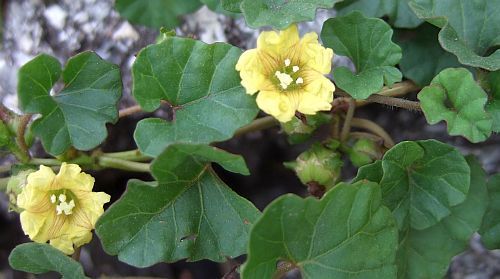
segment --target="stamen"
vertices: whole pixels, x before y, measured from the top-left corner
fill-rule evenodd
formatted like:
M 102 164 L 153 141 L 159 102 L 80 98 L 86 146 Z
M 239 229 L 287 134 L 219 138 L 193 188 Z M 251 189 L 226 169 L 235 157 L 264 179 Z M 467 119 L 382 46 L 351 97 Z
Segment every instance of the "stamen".
M 297 66 L 293 66 L 292 70 L 293 70 L 294 73 L 298 71 L 299 71 L 300 68 Z
M 287 67 L 291 64 L 291 60 L 288 58 L 286 59 L 285 59 L 284 63 L 285 61 L 285 66 L 287 66 Z
M 60 194 L 59 197 L 59 201 L 61 202 L 65 202 L 66 200 L 66 195 L 64 194 Z
M 288 86 L 293 82 L 293 78 L 289 75 L 285 73 L 281 73 L 280 71 L 276 71 L 275 74 L 279 81 L 280 81 L 280 85 L 283 89 L 287 89 Z
M 296 84 L 303 84 L 304 82 L 303 78 L 299 77 L 296 79 Z
M 55 203 L 56 201 L 56 197 L 53 193 L 50 197 L 50 199 L 51 203 Z

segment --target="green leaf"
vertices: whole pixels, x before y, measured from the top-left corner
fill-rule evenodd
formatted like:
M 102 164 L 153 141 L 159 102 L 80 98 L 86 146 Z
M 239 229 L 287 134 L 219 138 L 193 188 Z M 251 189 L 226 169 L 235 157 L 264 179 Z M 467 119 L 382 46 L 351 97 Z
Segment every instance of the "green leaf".
M 130 22 L 156 28 L 164 27 L 168 29 L 172 29 L 179 25 L 179 17 L 186 14 L 196 11 L 203 4 L 198 0 L 184 0 L 180 1 L 176 0 L 116 0 L 115 7 L 122 17 L 126 18 Z
M 489 101 L 485 108 L 487 112 L 491 115 L 493 120 L 492 129 L 495 132 L 500 133 L 500 71 L 496 71 L 494 72 L 490 72 L 487 77 L 489 88 L 487 88 L 489 95 Z
M 170 146 L 154 160 L 151 169 L 156 182 L 147 182 L 131 179 L 124 195 L 107 210 L 96 224 L 96 232 L 100 239 L 106 252 L 118 256 L 120 260 L 135 266 L 144 267 L 160 262 L 173 262 L 186 258 L 190 261 L 205 259 L 221 262 L 226 261 L 226 257 L 235 257 L 245 253 L 251 224 L 260 216 L 259 212 L 250 202 L 239 196 L 220 180 L 209 165 L 212 160 L 230 171 L 248 174 L 244 161 L 240 156 L 233 155 L 209 146 L 180 144 Z
M 46 272 L 55 271 L 62 275 L 62 278 L 72 279 L 87 278 L 84 274 L 82 266 L 76 261 L 64 254 L 60 251 L 47 244 L 33 243 L 25 243 L 17 246 L 13 249 L 9 257 L 9 263 L 12 268 L 22 271 L 37 274 L 48 273 Z
M 500 17 L 497 16 L 500 12 L 500 1 L 494 1 L 447 0 L 411 0 L 410 6 L 419 18 L 423 19 L 441 28 L 439 35 L 439 42 L 443 48 L 457 56 L 459 61 L 463 64 L 486 69 L 492 71 L 500 70 L 500 50 L 495 50 L 500 44 Z
M 64 82 L 64 87 L 60 92 L 55 94 L 51 93 L 52 88 L 58 80 L 61 74 L 61 66 L 55 58 L 44 54 L 38 56 L 19 69 L 18 94 L 21 109 L 26 113 L 40 114 L 43 115 L 32 124 L 33 133 L 41 138 L 45 150 L 53 155 L 59 155 L 68 149 L 71 145 L 80 150 L 90 150 L 104 141 L 107 135 L 106 123 L 115 123 L 118 118 L 117 104 L 121 96 L 122 85 L 119 68 L 115 65 L 105 61 L 92 52 L 84 52 L 69 59 L 66 66 L 62 72 L 62 78 Z
M 237 14 L 233 12 L 225 9 L 223 6 L 223 2 L 220 0 L 199 0 L 204 4 L 211 10 L 215 12 L 224 14 L 230 16 L 234 16 Z
M 334 69 L 333 74 L 336 85 L 347 92 L 348 94 L 357 99 L 364 99 L 377 92 L 382 88 L 384 84 L 390 86 L 394 83 L 401 80 L 402 76 L 398 69 L 393 66 L 398 63 L 401 58 L 401 51 L 400 47 L 391 41 L 393 32 L 390 26 L 382 20 L 374 18 L 369 18 L 365 17 L 359 12 L 353 12 L 345 16 L 332 18 L 326 21 L 321 32 L 321 37 L 325 45 L 333 49 L 337 54 L 349 57 L 354 64 L 357 73 L 352 73 L 347 67 L 338 67 Z
M 221 4 L 224 10 L 231 12 L 237 13 L 241 13 L 240 5 L 241 5 L 242 0 L 221 0 Z
M 173 37 L 169 37 L 160 43 L 146 47 L 138 55 L 132 68 L 134 85 L 133 92 L 134 96 L 143 109 L 147 111 L 152 111 L 158 108 L 162 100 L 167 102 L 173 107 L 174 115 L 174 120 L 169 122 L 161 119 L 147 119 L 139 122 L 134 135 L 137 144 L 142 153 L 152 156 L 156 156 L 169 145 L 176 142 L 184 142 L 198 144 L 204 144 L 231 138 L 236 129 L 252 121 L 258 112 L 254 97 L 246 94 L 244 89 L 240 84 L 240 77 L 235 68 L 236 63 L 241 53 L 240 49 L 227 44 L 219 43 L 209 45 L 195 40 Z
M 268 206 L 251 231 L 248 258 L 243 268 L 242 278 L 271 278 L 276 271 L 277 263 L 282 260 L 289 262 L 300 269 L 303 278 L 396 278 L 395 256 L 397 241 L 397 229 L 390 211 L 381 204 L 380 187 L 374 182 L 359 182 L 354 184 L 339 183 L 320 200 L 311 197 L 304 199 L 291 194 L 279 197 Z
M 482 241 L 487 248 L 492 250 L 500 248 L 500 174 L 498 174 L 492 177 L 491 177 L 487 185 L 488 189 L 488 194 L 489 198 L 488 207 L 485 215 L 484 216 L 483 221 L 480 232 Z
M 427 140 L 414 142 L 408 141 L 399 143 L 387 152 L 382 159 L 383 176 L 380 182 L 384 204 L 392 210 L 401 229 L 409 223 L 412 228 L 420 230 L 430 227 L 451 214 L 451 207 L 460 204 L 465 200 L 470 185 L 470 169 L 465 159 L 455 148 L 435 140 Z
M 356 10 L 362 12 L 365 16 L 372 17 L 379 17 L 388 16 L 390 24 L 395 27 L 404 28 L 412 28 L 416 27 L 422 23 L 422 20 L 416 17 L 415 13 L 410 8 L 408 4 L 409 0 L 345 0 L 338 3 L 335 7 L 338 11 L 340 16 Z
M 443 120 L 447 122 L 448 133 L 453 136 L 458 135 L 462 135 L 470 141 L 476 143 L 486 140 L 490 136 L 492 129 L 492 117 L 485 111 L 485 107 L 488 97 L 484 91 L 475 81 L 471 73 L 464 68 L 450 68 L 442 71 L 433 79 L 430 85 L 422 89 L 417 96 L 421 103 L 422 109 L 429 124 L 435 124 Z
M 359 181 L 366 180 L 378 183 L 382 180 L 383 175 L 382 160 L 378 160 L 370 164 L 360 167 L 358 170 L 357 176 L 353 179 L 353 182 L 357 182 Z
M 0 147 L 8 146 L 10 144 L 12 140 L 12 136 L 11 132 L 7 126 L 4 122 L 0 120 Z
M 431 81 L 441 70 L 452 67 L 460 67 L 461 65 L 454 55 L 444 50 L 440 45 L 437 39 L 439 29 L 427 23 L 414 30 L 397 30 L 397 41 L 403 51 L 403 56 L 399 64 L 401 71 L 405 77 L 409 78 L 422 87 L 428 85 Z
M 400 244 L 398 250 L 397 260 L 398 268 L 398 278 L 418 279 L 423 278 L 444 278 L 452 258 L 467 249 L 469 240 L 473 233 L 477 231 L 481 225 L 481 221 L 486 209 L 486 201 L 488 197 L 488 193 L 486 189 L 485 173 L 475 159 L 471 158 L 467 158 L 471 170 L 470 182 L 471 180 L 470 190 L 465 201 L 458 205 L 451 208 L 451 212 L 449 216 L 443 219 L 438 223 L 424 230 L 419 230 L 408 228 L 400 233 Z
M 277 29 L 284 29 L 294 23 L 304 21 L 310 21 L 314 19 L 316 12 L 318 8 L 328 9 L 332 8 L 334 4 L 341 0 L 259 0 L 242 0 L 240 7 L 243 14 L 248 25 L 253 28 L 258 28 L 264 26 L 271 26 Z

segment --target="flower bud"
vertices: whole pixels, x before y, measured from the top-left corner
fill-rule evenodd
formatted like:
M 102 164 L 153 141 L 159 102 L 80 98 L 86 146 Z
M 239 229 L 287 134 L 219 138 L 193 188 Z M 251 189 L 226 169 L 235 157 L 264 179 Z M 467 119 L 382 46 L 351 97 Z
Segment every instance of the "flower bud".
M 281 124 L 283 131 L 289 136 L 288 141 L 292 144 L 297 144 L 305 141 L 310 138 L 311 134 L 317 129 L 321 126 L 331 121 L 331 115 L 322 113 L 318 113 L 314 115 L 305 115 L 305 121 L 302 121 L 296 117 L 292 118 L 292 120 Z
M 285 162 L 285 166 L 294 170 L 303 184 L 307 184 L 311 182 L 317 183 L 324 187 L 329 188 L 334 186 L 340 175 L 341 168 L 343 164 L 340 155 L 334 150 L 328 148 L 318 143 L 316 143 L 308 150 L 299 155 L 295 162 Z
M 372 139 L 362 138 L 355 142 L 355 143 L 349 151 L 348 154 L 351 161 L 354 166 L 359 167 L 366 165 L 382 157 L 381 147 L 374 142 Z
M 15 175 L 10 177 L 9 181 L 7 185 L 6 194 L 8 195 L 9 199 L 9 210 L 15 211 L 19 212 L 20 210 L 17 206 L 17 197 L 22 191 L 22 190 L 27 183 L 27 178 L 29 174 L 35 171 L 36 170 L 30 169 L 20 171 Z

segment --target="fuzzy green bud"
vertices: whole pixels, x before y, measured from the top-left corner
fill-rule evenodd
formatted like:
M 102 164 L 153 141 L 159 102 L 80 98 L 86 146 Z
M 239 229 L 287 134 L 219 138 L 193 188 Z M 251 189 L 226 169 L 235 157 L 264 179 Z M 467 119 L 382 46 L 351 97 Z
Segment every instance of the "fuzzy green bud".
M 340 176 L 341 168 L 343 164 L 339 153 L 318 143 L 312 145 L 310 149 L 299 155 L 295 162 L 285 162 L 285 166 L 294 170 L 303 184 L 307 184 L 311 182 L 315 182 L 327 188 L 333 187 Z
M 25 170 L 20 171 L 15 175 L 10 177 L 9 181 L 7 185 L 6 192 L 9 198 L 9 210 L 18 211 L 20 210 L 17 206 L 17 196 L 21 193 L 23 188 L 27 183 L 27 178 L 29 174 L 35 171 L 34 169 L 27 169 Z
M 372 139 L 362 138 L 355 142 L 355 143 L 349 151 L 348 154 L 351 161 L 354 166 L 359 167 L 366 165 L 382 157 L 381 147 L 374 142 Z

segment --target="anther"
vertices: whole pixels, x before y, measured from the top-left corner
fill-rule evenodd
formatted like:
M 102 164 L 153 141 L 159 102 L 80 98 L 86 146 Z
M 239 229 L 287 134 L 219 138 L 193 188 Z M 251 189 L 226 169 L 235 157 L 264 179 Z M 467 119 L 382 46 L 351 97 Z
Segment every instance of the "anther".
M 51 203 L 55 203 L 56 201 L 56 197 L 53 193 L 50 197 L 50 199 Z
M 303 82 L 303 78 L 299 77 L 296 79 L 296 84 L 303 84 L 304 80 Z
M 287 67 L 291 64 L 291 60 L 288 58 L 286 59 L 285 59 L 284 63 L 285 61 L 285 66 L 287 66 Z
M 298 71 L 299 71 L 300 68 L 297 66 L 293 66 L 292 70 L 293 70 L 294 73 Z

